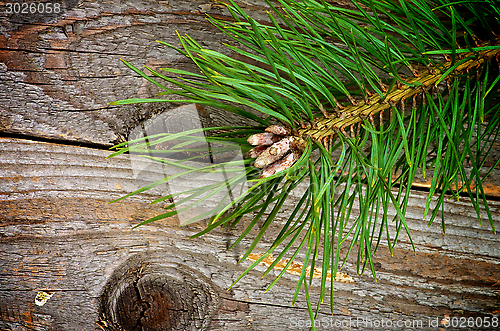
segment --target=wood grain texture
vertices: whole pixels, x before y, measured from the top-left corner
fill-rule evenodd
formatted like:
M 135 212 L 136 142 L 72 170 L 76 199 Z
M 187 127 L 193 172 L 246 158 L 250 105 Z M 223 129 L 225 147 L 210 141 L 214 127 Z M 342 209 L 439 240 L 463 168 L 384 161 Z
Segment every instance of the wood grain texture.
M 292 308 L 291 298 L 298 277 L 287 273 L 270 292 L 264 291 L 273 279 L 271 275 L 262 279 L 260 275 L 265 268 L 259 266 L 228 292 L 228 288 L 249 263 L 237 264 L 239 257 L 251 243 L 245 239 L 233 250 L 225 250 L 242 231 L 248 220 L 230 232 L 219 230 L 197 239 L 188 238 L 203 228 L 203 223 L 180 227 L 176 219 L 172 218 L 131 230 L 131 226 L 161 212 L 161 208 L 146 203 L 156 197 L 153 191 L 112 205 L 105 203 L 138 187 L 127 156 L 105 160 L 108 152 L 95 149 L 5 138 L 0 141 L 1 218 L 0 297 L 0 327 L 10 329 L 20 326 L 30 329 L 37 327 L 43 330 L 98 330 L 100 300 L 107 282 L 121 265 L 134 256 L 144 254 L 158 260 L 169 261 L 197 271 L 211 283 L 220 300 L 209 330 L 303 330 L 308 318 L 303 295 Z M 325 331 L 328 325 L 359 318 L 374 320 L 387 319 L 394 321 L 440 319 L 444 316 L 490 316 L 498 313 L 500 260 L 500 237 L 492 233 L 486 220 L 479 227 L 466 201 L 446 203 L 447 236 L 442 234 L 438 223 L 427 229 L 421 217 L 425 195 L 415 192 L 410 200 L 408 219 L 417 251 L 413 253 L 406 238 L 402 238 L 393 257 L 384 247 L 376 254 L 377 282 L 369 275 L 356 276 L 354 260 L 349 259 L 343 270 L 355 279 L 353 284 L 334 283 L 334 315 L 328 313 L 328 302 L 320 308 Z M 299 195 L 299 187 L 255 250 L 263 253 L 279 230 Z M 42 308 L 34 305 L 35 292 L 42 289 L 57 291 Z M 492 212 L 499 227 L 499 203 L 492 203 Z M 311 289 L 312 295 L 317 297 L 319 280 L 315 280 Z M 368 329 L 360 324 L 356 329 Z
M 137 105 L 110 107 L 108 102 L 123 98 L 152 96 L 159 91 L 121 64 L 121 57 L 138 66 L 167 67 L 194 70 L 191 64 L 173 51 L 159 45 L 155 40 L 177 43 L 175 32 L 188 33 L 208 47 L 221 51 L 222 34 L 205 22 L 204 13 L 228 16 L 224 9 L 212 1 L 132 1 L 83 1 L 67 15 L 49 24 L 17 24 L 3 18 L 0 39 L 0 134 L 0 193 L 0 330 L 102 330 L 107 325 L 101 313 L 104 291 L 120 270 L 135 260 L 146 261 L 145 266 L 158 267 L 164 263 L 195 271 L 213 292 L 208 330 L 306 330 L 309 319 L 303 294 L 292 307 L 291 300 L 298 276 L 286 273 L 271 291 L 264 292 L 278 270 L 263 278 L 264 266 L 259 266 L 228 291 L 229 287 L 249 265 L 248 261 L 236 263 L 250 245 L 254 232 L 233 249 L 227 250 L 248 223 L 247 219 L 230 232 L 219 229 L 198 239 L 188 238 L 205 227 L 203 222 L 181 227 L 177 218 L 171 218 L 132 230 L 132 226 L 162 212 L 161 206 L 147 203 L 160 195 L 160 190 L 154 190 L 114 204 L 108 202 L 132 191 L 161 175 L 150 169 L 138 180 L 128 156 L 105 160 L 109 153 L 105 148 L 123 139 L 138 125 L 174 105 Z M 414 254 L 406 237 L 402 237 L 393 257 L 383 245 L 376 255 L 377 283 L 370 275 L 356 276 L 355 260 L 349 259 L 342 271 L 355 278 L 353 284 L 334 283 L 333 316 L 329 311 L 328 299 L 319 311 L 319 330 L 342 329 L 362 330 L 377 329 L 362 320 L 421 321 L 424 328 L 414 324 L 410 329 L 424 329 L 446 316 L 499 316 L 500 237 L 491 232 L 486 218 L 479 225 L 467 199 L 445 202 L 447 234 L 443 235 L 437 222 L 429 228 L 421 216 L 427 194 L 415 190 L 410 200 L 408 220 L 417 250 Z M 303 188 L 299 188 L 280 212 L 254 252 L 263 253 L 277 234 Z M 267 7 L 262 0 L 236 1 L 256 19 L 265 20 Z M 34 304 L 37 291 L 46 289 L 56 292 L 43 307 Z M 496 227 L 500 228 L 500 203 L 492 201 L 490 206 Z M 498 175 L 490 181 L 491 196 L 498 192 Z M 225 123 L 227 119 L 222 113 L 212 112 L 214 122 Z M 314 280 L 310 292 L 317 301 L 319 280 Z M 335 327 L 336 322 L 348 327 Z

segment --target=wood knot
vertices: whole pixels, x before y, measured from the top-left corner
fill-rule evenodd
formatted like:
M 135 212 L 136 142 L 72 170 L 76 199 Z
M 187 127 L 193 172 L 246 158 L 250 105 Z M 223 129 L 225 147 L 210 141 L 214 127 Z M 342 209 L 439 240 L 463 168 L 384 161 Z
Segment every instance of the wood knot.
M 115 271 L 106 285 L 101 298 L 101 314 L 104 320 L 100 324 L 106 326 L 106 330 L 112 331 L 119 330 L 132 331 L 155 330 L 205 330 L 210 326 L 212 317 L 217 308 L 218 299 L 216 293 L 212 288 L 209 280 L 194 270 L 176 262 L 162 261 L 158 258 L 154 258 L 141 254 L 128 260 Z

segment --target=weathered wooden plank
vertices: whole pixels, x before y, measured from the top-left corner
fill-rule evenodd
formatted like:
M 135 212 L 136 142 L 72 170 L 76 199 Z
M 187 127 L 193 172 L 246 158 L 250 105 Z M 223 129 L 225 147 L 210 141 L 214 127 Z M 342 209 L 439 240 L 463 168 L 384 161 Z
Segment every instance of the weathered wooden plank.
M 161 40 L 175 45 L 179 44 L 176 31 L 181 35 L 188 34 L 213 49 L 224 51 L 222 42 L 233 43 L 204 19 L 206 13 L 220 17 L 228 14 L 223 5 L 203 0 L 179 1 L 148 2 L 138 1 L 99 3 L 85 1 L 52 24 L 28 24 L 20 25 L 3 18 L 2 23 L 5 27 L 0 39 L 0 128 L 3 133 L 27 135 L 59 140 L 74 141 L 109 146 L 127 137 L 130 130 L 154 114 L 172 108 L 172 104 L 154 105 L 107 106 L 108 102 L 134 97 L 152 97 L 161 90 L 129 70 L 120 60 L 122 58 L 139 67 L 147 65 L 155 69 L 163 67 L 196 70 L 190 62 L 177 52 L 156 42 Z M 268 7 L 263 0 L 250 2 L 240 1 L 242 7 L 254 13 L 257 19 L 265 18 Z
M 117 268 L 130 258 L 142 254 L 141 260 L 170 261 L 199 272 L 210 281 L 219 298 L 219 304 L 209 330 L 279 330 L 284 329 L 303 330 L 308 318 L 303 295 L 292 308 L 291 301 L 297 276 L 286 274 L 270 292 L 264 292 L 273 277 L 259 278 L 264 267 L 259 266 L 229 291 L 225 291 L 250 262 L 236 263 L 251 242 L 245 239 L 233 250 L 225 250 L 237 237 L 248 220 L 230 232 L 219 230 L 197 239 L 187 239 L 204 227 L 202 222 L 179 228 L 177 219 L 171 218 L 132 230 L 131 226 L 160 212 L 162 208 L 146 203 L 156 196 L 153 191 L 112 205 L 105 203 L 137 186 L 127 155 L 105 161 L 108 151 L 6 138 L 0 141 L 1 220 L 0 255 L 0 327 L 10 329 L 20 326 L 45 330 L 89 330 L 98 329 L 100 299 L 107 282 Z M 352 329 L 371 329 L 360 323 L 352 322 L 358 318 L 373 321 L 422 321 L 426 323 L 448 316 L 492 316 L 498 313 L 499 292 L 497 283 L 500 272 L 500 238 L 489 231 L 487 221 L 478 226 L 465 202 L 448 201 L 446 207 L 447 235 L 441 235 L 439 223 L 426 229 L 426 222 L 421 220 L 422 204 L 426 196 L 417 192 L 411 198 L 408 220 L 417 251 L 415 256 L 404 237 L 392 257 L 384 246 L 376 255 L 378 283 L 370 275 L 356 276 L 354 260 L 350 258 L 343 270 L 356 280 L 353 284 L 334 283 L 334 315 L 328 314 L 328 302 L 321 307 L 322 330 L 328 330 L 334 322 L 354 323 Z M 255 251 L 263 253 L 292 207 L 299 192 L 295 192 Z M 36 292 L 42 289 L 54 290 L 55 294 L 42 308 L 33 304 Z M 491 207 L 497 228 L 500 222 L 498 203 L 493 202 Z M 311 290 L 313 297 L 317 296 L 319 280 L 314 280 Z
M 230 232 L 218 230 L 199 239 L 187 239 L 203 227 L 203 223 L 180 227 L 177 220 L 173 218 L 131 230 L 131 226 L 162 212 L 161 207 L 147 204 L 161 192 L 152 191 L 115 204 L 106 204 L 144 184 L 136 179 L 129 159 L 125 156 L 105 161 L 108 151 L 14 139 L 0 139 L 0 330 L 101 330 L 104 326 L 100 312 L 103 292 L 117 270 L 135 258 L 154 265 L 159 261 L 174 263 L 202 274 L 218 298 L 209 330 L 304 330 L 309 319 L 303 295 L 292 308 L 291 301 L 297 277 L 287 273 L 272 291 L 264 292 L 273 277 L 259 277 L 265 268 L 261 265 L 230 290 L 225 291 L 250 262 L 236 263 L 251 242 L 245 239 L 232 251 L 225 250 L 238 237 L 248 220 Z M 107 103 L 121 98 L 154 96 L 158 89 L 130 72 L 118 59 L 123 58 L 138 66 L 169 67 L 194 70 L 191 64 L 174 52 L 155 43 L 156 39 L 176 44 L 175 32 L 188 33 L 211 48 L 221 51 L 222 35 L 204 20 L 204 11 L 214 15 L 227 15 L 219 4 L 200 0 L 146 2 L 134 1 L 84 2 L 67 15 L 49 24 L 18 24 L 7 22 L 0 38 L 0 132 L 4 135 L 20 134 L 29 137 L 42 137 L 67 143 L 78 142 L 103 147 L 125 138 L 131 130 L 148 118 L 173 106 L 157 105 L 110 107 Z M 499 296 L 498 276 L 500 272 L 499 236 L 492 233 L 485 217 L 479 227 L 467 200 L 445 203 L 446 236 L 436 222 L 429 229 L 421 214 L 427 195 L 414 191 L 410 204 L 408 220 L 418 252 L 414 254 L 406 237 L 402 237 L 393 257 L 384 245 L 376 255 L 377 283 L 369 275 L 355 276 L 354 259 L 348 259 L 343 271 L 354 277 L 355 284 L 334 284 L 334 315 L 329 313 L 328 301 L 320 308 L 320 330 L 339 329 L 335 324 L 343 321 L 345 328 L 365 330 L 377 327 L 355 322 L 360 318 L 370 321 L 422 321 L 422 326 L 441 321 L 444 316 L 498 316 Z M 256 249 L 260 254 L 268 247 L 299 194 L 295 192 Z M 263 1 L 237 1 L 256 18 L 265 20 L 267 7 Z M 54 296 L 41 308 L 33 303 L 37 290 L 55 290 Z M 497 230 L 499 226 L 499 203 L 490 202 Z M 498 193 L 498 176 L 494 176 L 488 195 Z M 318 293 L 318 279 L 309 290 L 316 299 Z M 150 170 L 150 179 L 162 175 Z

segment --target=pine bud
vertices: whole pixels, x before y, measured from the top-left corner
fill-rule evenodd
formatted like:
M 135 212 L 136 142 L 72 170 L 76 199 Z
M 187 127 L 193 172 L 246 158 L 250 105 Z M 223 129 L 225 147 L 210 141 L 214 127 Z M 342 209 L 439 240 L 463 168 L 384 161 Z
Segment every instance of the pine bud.
M 264 178 L 268 177 L 272 175 L 276 172 L 276 168 L 279 166 L 279 162 L 283 160 L 279 160 L 277 161 L 272 163 L 268 165 L 261 171 L 259 179 L 260 178 Z
M 272 133 L 277 135 L 286 136 L 291 134 L 290 130 L 287 128 L 281 126 L 275 125 L 271 125 L 264 130 L 267 132 Z
M 249 151 L 247 152 L 246 156 L 250 158 L 255 158 L 262 154 L 269 146 L 265 145 L 260 145 L 253 148 Z
M 247 142 L 252 145 L 271 145 L 276 142 L 283 138 L 279 136 L 272 133 L 266 132 L 262 133 L 254 134 L 247 139 Z
M 293 141 L 293 137 L 286 137 L 271 146 L 264 151 L 255 161 L 254 166 L 258 168 L 262 168 L 278 160 L 290 150 L 291 141 Z
M 258 168 L 262 168 L 278 160 L 283 156 L 281 155 L 272 155 L 268 152 L 270 148 L 268 148 L 254 161 L 254 166 Z
M 281 159 L 269 165 L 268 165 L 261 171 L 260 178 L 265 178 L 270 176 L 274 174 L 289 168 L 299 159 L 299 155 L 297 151 L 293 151 Z

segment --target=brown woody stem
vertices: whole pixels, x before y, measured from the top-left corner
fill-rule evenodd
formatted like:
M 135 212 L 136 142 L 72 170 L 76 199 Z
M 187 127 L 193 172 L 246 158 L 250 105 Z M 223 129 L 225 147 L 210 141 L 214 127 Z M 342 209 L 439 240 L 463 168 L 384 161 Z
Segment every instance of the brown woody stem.
M 301 128 L 297 130 L 297 135 L 303 138 L 309 137 L 314 140 L 320 142 L 326 137 L 332 136 L 337 132 L 345 132 L 345 128 L 369 118 L 375 114 L 380 113 L 405 99 L 412 97 L 427 90 L 436 84 L 446 70 L 452 66 L 452 62 L 443 62 L 441 68 L 433 67 L 431 71 L 427 69 L 421 71 L 414 77 L 407 79 L 407 83 L 412 85 L 416 83 L 421 83 L 419 86 L 412 86 L 404 85 L 394 89 L 383 99 L 377 94 L 369 98 L 368 102 L 363 100 L 358 100 L 357 105 L 348 106 L 342 109 L 342 117 L 335 116 L 335 113 L 329 113 L 330 116 L 318 119 L 313 123 L 307 124 L 305 128 Z M 464 53 L 464 58 L 471 55 L 476 54 L 476 57 L 465 62 L 458 66 L 452 73 L 458 75 L 462 74 L 471 68 L 475 67 L 500 55 L 500 49 L 491 49 L 473 53 Z

